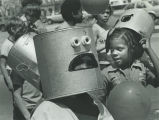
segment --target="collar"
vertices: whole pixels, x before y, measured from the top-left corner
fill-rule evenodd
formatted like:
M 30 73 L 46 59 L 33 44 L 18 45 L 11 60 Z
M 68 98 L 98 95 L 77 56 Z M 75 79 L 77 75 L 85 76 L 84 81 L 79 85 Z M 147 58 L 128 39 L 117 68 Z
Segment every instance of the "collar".
M 131 66 L 131 68 L 137 68 L 141 70 L 142 70 L 142 64 L 139 60 L 135 60 Z M 117 68 L 114 66 L 110 65 L 108 69 L 109 72 L 122 71 L 124 71 L 122 69 L 118 68 Z

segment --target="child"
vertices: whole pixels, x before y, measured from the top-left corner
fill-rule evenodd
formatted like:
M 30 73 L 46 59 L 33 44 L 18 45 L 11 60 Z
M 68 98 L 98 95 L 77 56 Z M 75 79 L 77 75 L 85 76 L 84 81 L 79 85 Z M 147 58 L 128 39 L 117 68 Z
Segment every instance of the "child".
M 41 6 L 42 2 L 41 0 L 22 0 L 22 4 L 21 2 L 23 9 L 24 15 L 22 16 L 21 17 L 22 20 L 26 22 L 26 23 L 29 27 L 31 32 L 42 33 L 42 32 L 46 32 L 46 28 L 44 24 L 42 23 L 40 19 L 41 13 L 40 4 Z
M 159 61 L 157 57 L 153 51 L 150 44 L 150 39 L 145 39 L 141 37 L 138 33 L 130 29 L 124 28 L 116 28 L 108 37 L 106 43 L 106 52 L 110 51 L 114 64 L 112 65 L 110 65 L 102 71 L 104 74 L 106 79 L 105 82 L 107 87 L 108 93 L 109 95 L 109 93 L 113 88 L 114 87 L 122 82 L 130 80 L 138 82 L 141 82 L 144 86 L 148 84 L 151 81 L 148 81 L 148 79 L 151 80 L 155 79 L 157 76 L 158 79 L 159 71 L 159 65 L 158 61 Z M 139 58 L 141 57 L 144 51 L 145 50 L 150 57 L 156 69 L 156 77 L 155 76 L 153 73 L 149 74 L 148 70 L 144 65 L 144 64 L 140 62 Z M 140 44 L 139 42 L 140 40 Z
M 98 116 L 98 120 L 102 120 L 106 119 L 109 120 L 113 120 L 112 116 L 110 114 L 102 103 L 104 101 L 103 98 L 104 94 L 105 95 L 104 90 L 99 91 L 97 90 L 98 91 L 94 91 L 87 93 L 81 93 L 83 94 L 69 96 L 57 99 L 49 100 L 50 101 L 45 101 L 37 108 L 32 117 L 32 120 L 43 120 L 48 118 L 50 119 L 54 119 L 61 120 L 61 116 L 64 116 L 66 120 L 67 119 L 73 120 L 71 119 L 77 120 L 76 116 L 74 117 L 75 114 L 71 112 L 70 112 L 66 114 L 65 110 L 63 110 L 64 108 L 67 109 L 67 111 L 71 111 L 72 110 L 75 112 L 85 114 L 86 116 L 90 114 L 91 115 Z M 61 13 L 65 21 L 64 24 L 62 24 L 61 28 L 65 28 L 77 26 L 81 24 L 82 24 L 82 12 L 81 5 L 79 0 L 65 0 L 61 7 Z M 89 59 L 85 58 L 84 59 L 80 59 L 82 60 L 78 62 L 82 62 L 74 69 L 78 70 L 83 69 L 88 65 L 90 65 L 89 62 Z M 83 116 L 83 119 L 87 119 L 87 117 Z M 88 63 L 88 64 L 84 62 L 82 61 L 87 61 Z M 89 111 L 85 108 L 89 108 L 90 109 Z M 94 105 L 93 101 L 95 101 L 95 105 Z M 66 107 L 63 108 L 63 105 L 64 106 Z M 70 119 L 70 115 L 72 116 Z M 82 119 L 82 115 L 78 115 L 81 116 Z M 48 110 L 49 108 L 49 111 L 45 111 Z M 98 113 L 97 114 L 97 115 L 94 114 Z M 57 108 L 58 106 L 58 110 Z M 100 114 L 99 112 L 100 110 Z M 52 115 L 51 113 L 52 111 Z
M 117 19 L 112 18 L 114 19 L 111 18 L 112 16 L 111 16 L 113 12 L 111 7 L 109 4 L 108 8 L 106 8 L 104 12 L 100 14 L 96 15 L 94 15 L 95 19 L 97 20 L 97 24 L 101 27 L 106 30 L 108 30 L 108 29 L 113 26 L 114 26 L 115 22 L 115 21 L 112 21 L 112 20 L 116 20 Z M 111 25 L 110 27 L 110 23 L 109 25 L 108 23 L 110 20 L 111 19 L 111 23 L 112 22 L 114 23 L 112 24 Z
M 105 38 L 106 38 L 108 33 L 108 29 L 110 29 L 113 25 L 108 23 L 111 21 L 114 25 L 115 24 L 115 20 L 117 19 L 111 17 L 112 13 L 112 10 L 110 5 L 108 8 L 106 8 L 104 12 L 100 14 L 96 15 L 94 15 L 95 19 L 96 19 L 96 23 L 95 24 L 94 23 L 92 27 L 95 37 L 96 43 L 96 47 L 98 54 L 99 62 L 101 70 L 106 66 L 108 65 L 111 60 L 111 57 L 108 55 L 104 53 L 106 53 L 105 48 Z
M 61 12 L 62 16 L 65 21 L 62 25 L 61 27 L 64 28 L 77 25 L 79 23 L 81 24 L 83 19 L 82 8 L 80 2 L 80 0 L 65 0 L 61 7 Z
M 21 19 L 14 17 L 12 18 L 11 18 L 7 26 L 7 30 L 9 34 L 8 40 L 7 38 L 2 45 L 1 50 L 1 59 L 0 57 L 1 67 L 2 73 L 4 77 L 4 79 L 10 91 L 12 92 L 14 101 L 13 119 L 16 120 L 30 120 L 30 113 L 33 109 L 35 106 L 37 102 L 41 100 L 42 96 L 41 92 L 34 87 L 17 74 L 14 70 L 11 73 L 11 75 L 9 75 L 7 69 L 6 70 L 7 58 L 8 54 L 10 50 L 18 38 L 22 36 L 23 34 L 27 33 L 27 28 L 24 23 Z

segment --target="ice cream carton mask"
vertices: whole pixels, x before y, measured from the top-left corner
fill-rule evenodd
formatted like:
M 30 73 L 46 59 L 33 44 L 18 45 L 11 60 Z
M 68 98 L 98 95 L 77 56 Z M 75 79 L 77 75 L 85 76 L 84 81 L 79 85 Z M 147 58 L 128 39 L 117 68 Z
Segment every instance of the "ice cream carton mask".
M 23 78 L 27 80 L 29 82 L 34 86 L 40 90 L 40 77 L 38 69 L 37 60 L 35 52 L 35 49 L 33 39 L 34 33 L 27 33 L 29 34 L 25 34 L 18 39 L 14 44 L 12 48 L 11 48 L 9 53 L 8 56 L 7 62 L 9 66 Z
M 34 37 L 34 41 L 37 58 L 40 75 L 40 76 L 42 83 L 42 88 L 46 99 L 53 99 L 68 96 L 82 93 L 95 90 L 102 89 L 102 82 L 101 75 L 98 63 L 98 59 L 96 50 L 95 45 L 95 43 L 91 26 L 85 26 L 83 27 L 74 27 L 45 33 L 38 35 Z
M 110 34 L 112 33 L 115 28 L 127 28 L 132 30 L 136 32 L 142 36 L 144 38 L 150 38 L 152 33 L 154 29 L 154 22 L 152 18 L 145 10 L 141 9 L 130 9 L 132 10 L 128 10 L 121 15 L 121 16 L 117 21 L 114 27 L 110 32 Z

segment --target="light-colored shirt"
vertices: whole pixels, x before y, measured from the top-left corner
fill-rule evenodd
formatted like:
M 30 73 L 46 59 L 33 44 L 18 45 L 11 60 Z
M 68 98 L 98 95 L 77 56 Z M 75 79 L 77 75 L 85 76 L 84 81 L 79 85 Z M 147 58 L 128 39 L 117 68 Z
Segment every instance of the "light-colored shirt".
M 73 111 L 66 106 L 60 104 L 56 104 L 52 102 L 48 101 L 45 101 L 41 103 L 35 111 L 31 118 L 31 120 L 79 120 Z
M 27 81 L 25 80 L 22 87 L 22 98 L 24 99 L 24 103 L 25 105 L 28 109 L 31 108 L 31 109 L 35 107 L 38 102 L 42 99 L 42 93 L 40 91 Z
M 97 23 L 93 24 L 92 28 L 94 33 L 96 37 L 96 40 L 100 38 L 101 39 L 104 41 L 105 41 L 108 33 L 108 30 L 106 30 L 101 27 L 97 24 L 95 24 Z
M 71 109 L 64 105 L 60 104 L 56 104 L 52 102 L 48 101 L 45 101 L 41 103 L 38 107 L 33 114 L 31 118 L 31 120 L 80 120 L 77 117 L 78 115 L 81 116 L 79 115 L 81 114 L 77 114 L 77 116 L 76 115 Z M 101 110 L 98 116 L 97 120 L 114 120 L 112 116 L 104 105 L 100 103 L 100 105 L 99 103 L 95 103 L 98 107 L 99 105 L 99 110 L 100 108 Z M 88 118 L 87 116 L 86 114 L 86 118 Z
M 42 97 L 42 93 L 40 91 L 27 81 L 16 73 L 15 71 L 12 71 L 11 76 L 13 83 L 14 87 L 15 86 L 21 87 L 21 96 L 24 102 L 25 106 L 29 109 L 30 109 L 34 108 L 39 101 L 41 101 Z
M 27 108 L 33 108 L 42 97 L 42 93 L 32 85 L 26 81 L 16 73 L 13 71 L 12 70 L 11 77 L 14 85 L 17 85 L 22 87 L 22 91 L 21 95 L 24 100 L 24 104 L 25 104 Z M 14 43 L 7 39 L 3 42 L 3 43 L 1 47 L 1 52 L 0 50 L 2 56 L 8 57 L 8 55 L 11 49 L 14 44 Z M 7 64 L 7 69 L 11 69 L 10 68 Z
M 0 53 L 1 51 L 1 55 L 2 55 L 6 57 L 8 57 L 8 55 L 13 45 L 14 45 L 13 42 L 9 41 L 11 40 L 6 39 L 2 44 L 1 49 Z

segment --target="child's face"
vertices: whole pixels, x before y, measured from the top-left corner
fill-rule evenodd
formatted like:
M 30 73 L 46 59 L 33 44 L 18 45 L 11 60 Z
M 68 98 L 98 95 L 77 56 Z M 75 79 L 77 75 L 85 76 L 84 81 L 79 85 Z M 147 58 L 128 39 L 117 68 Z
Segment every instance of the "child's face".
M 111 55 L 114 61 L 116 66 L 119 68 L 123 68 L 129 65 L 129 64 L 131 60 L 129 53 L 129 49 L 127 45 L 123 39 L 114 38 L 116 39 L 111 39 L 110 42 L 110 47 Z
M 27 20 L 28 24 L 33 24 L 37 19 L 34 17 L 28 16 L 30 15 L 25 15 L 25 16 Z
M 100 23 L 107 23 L 110 16 L 110 10 L 108 9 L 107 8 L 104 12 L 104 13 L 98 15 L 97 18 Z

